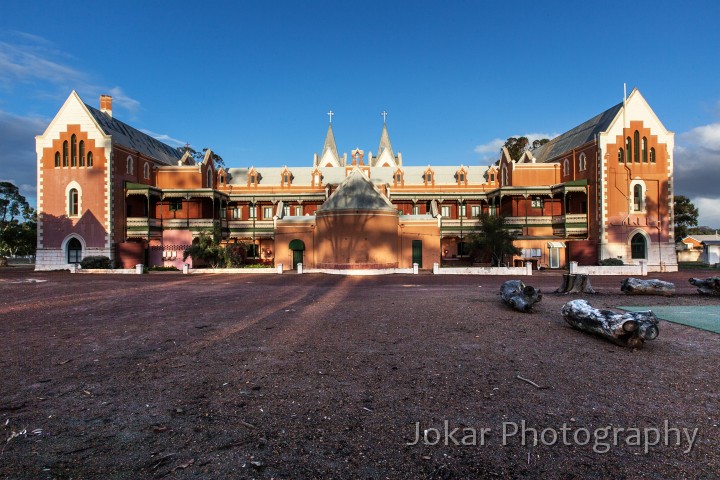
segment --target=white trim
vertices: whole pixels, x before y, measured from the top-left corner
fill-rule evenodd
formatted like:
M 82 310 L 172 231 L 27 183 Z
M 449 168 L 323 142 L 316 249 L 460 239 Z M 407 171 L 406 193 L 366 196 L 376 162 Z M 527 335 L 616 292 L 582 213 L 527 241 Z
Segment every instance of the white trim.
M 649 260 L 650 257 L 651 245 L 652 244 L 651 239 L 647 232 L 641 229 L 637 228 L 629 232 L 626 242 L 628 255 L 626 256 L 628 260 L 632 261 Z M 645 239 L 645 258 L 636 258 L 638 259 L 632 257 L 632 238 L 638 233 L 642 235 Z
M 629 199 L 628 212 L 631 214 L 646 214 L 646 206 L 647 188 L 645 183 L 643 179 L 636 178 L 632 180 L 629 187 L 628 198 Z M 640 210 L 634 210 L 635 198 L 635 186 L 640 185 L 642 189 L 642 201 Z

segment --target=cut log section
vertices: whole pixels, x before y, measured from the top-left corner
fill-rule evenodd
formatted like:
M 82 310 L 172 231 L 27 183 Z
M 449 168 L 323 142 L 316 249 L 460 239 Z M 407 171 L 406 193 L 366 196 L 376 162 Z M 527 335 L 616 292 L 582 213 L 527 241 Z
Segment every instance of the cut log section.
M 652 311 L 619 313 L 608 310 L 599 310 L 592 307 L 586 300 L 579 299 L 570 301 L 562 307 L 561 312 L 565 320 L 576 329 L 601 336 L 619 345 L 630 347 L 641 347 L 645 340 L 654 340 L 659 333 L 658 319 Z
M 689 283 L 697 287 L 699 293 L 706 295 L 720 296 L 720 277 L 711 277 L 706 279 L 692 278 L 689 279 Z
M 510 280 L 502 283 L 500 290 L 500 294 L 503 302 L 516 310 L 523 312 L 528 312 L 532 310 L 533 305 L 542 299 L 541 291 L 531 286 L 525 286 L 521 280 Z
M 634 278 L 626 278 L 621 283 L 621 291 L 627 294 L 656 295 L 670 296 L 675 293 L 675 285 L 670 282 L 663 281 L 656 279 L 650 279 L 646 280 Z
M 563 284 L 556 291 L 556 293 L 595 293 L 595 292 L 590 283 L 590 279 L 588 274 L 563 274 Z

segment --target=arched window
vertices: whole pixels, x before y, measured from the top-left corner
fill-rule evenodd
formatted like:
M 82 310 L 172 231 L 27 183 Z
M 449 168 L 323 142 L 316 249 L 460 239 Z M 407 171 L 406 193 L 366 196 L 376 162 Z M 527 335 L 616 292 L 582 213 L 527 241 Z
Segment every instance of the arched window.
M 84 167 L 85 163 L 85 146 L 84 141 L 81 140 L 79 143 L 79 165 Z
M 143 169 L 143 173 L 144 179 L 149 179 L 150 177 L 150 167 L 149 163 L 145 162 L 144 165 Z
M 634 144 L 633 159 L 635 163 L 639 163 L 640 161 L 640 143 L 639 132 L 636 130 L 634 133 Z
M 68 199 L 68 216 L 74 217 L 79 215 L 79 194 L 77 189 L 73 188 L 69 190 Z
M 619 148 L 618 153 L 618 162 L 620 163 L 624 163 L 624 152 L 622 148 Z
M 644 163 L 648 163 L 647 139 L 648 138 L 644 137 L 643 136 L 642 143 L 642 162 Z
M 93 154 L 91 151 L 87 153 L 87 165 L 88 167 L 92 167 L 93 165 Z
M 568 159 L 564 160 L 563 173 L 564 176 L 568 176 L 570 173 L 570 163 Z
M 60 153 L 61 152 L 57 151 L 55 153 L 55 164 L 54 162 L 55 167 L 60 167 L 61 163 L 60 157 Z
M 653 147 L 651 147 L 650 152 L 650 163 L 656 163 L 656 155 L 655 148 Z
M 632 163 L 632 141 L 629 135 L 626 139 L 626 146 L 625 151 L 626 149 L 627 160 L 626 158 L 627 163 Z
M 638 212 L 644 211 L 644 197 L 643 186 L 640 184 L 635 184 L 633 191 L 633 211 Z
M 587 164 L 586 156 L 583 152 L 579 157 L 578 166 L 578 170 L 581 171 L 585 171 L 587 167 L 586 162 Z
M 640 233 L 636 233 L 631 240 L 631 259 L 647 259 L 647 242 L 645 236 Z
M 71 137 L 71 166 L 75 167 L 76 165 L 77 167 L 77 139 L 76 135 L 73 134 Z
M 67 244 L 67 259 L 68 263 L 80 263 L 82 258 L 82 246 L 80 242 L 77 238 L 71 238 Z
M 69 162 L 69 147 L 68 142 L 67 140 L 63 142 L 63 156 L 62 165 L 63 167 L 67 167 Z
M 126 173 L 131 175 L 132 173 L 133 175 L 133 161 L 132 157 L 128 156 L 127 158 L 126 167 Z

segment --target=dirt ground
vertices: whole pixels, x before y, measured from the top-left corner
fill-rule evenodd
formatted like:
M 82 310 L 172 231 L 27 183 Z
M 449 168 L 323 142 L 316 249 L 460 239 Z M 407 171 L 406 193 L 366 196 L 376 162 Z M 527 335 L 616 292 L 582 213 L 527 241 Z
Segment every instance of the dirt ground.
M 701 297 L 687 281 L 690 276 L 710 277 L 707 271 L 651 275 L 677 284 L 677 294 L 671 298 L 621 295 L 618 277 L 592 277 L 596 295 L 563 295 L 550 293 L 562 283 L 559 272 L 543 272 L 521 280 L 546 292 L 533 314 L 513 312 L 498 300 L 503 277 L 410 275 L 355 277 L 319 275 L 72 275 L 68 273 L 36 273 L 26 267 L 0 270 L 0 478 L 140 479 L 145 478 L 714 478 L 720 477 L 720 335 L 666 322 L 660 324 L 660 336 L 642 349 L 629 350 L 572 329 L 558 313 L 565 301 L 582 296 L 601 309 L 622 305 L 720 305 L 720 299 Z

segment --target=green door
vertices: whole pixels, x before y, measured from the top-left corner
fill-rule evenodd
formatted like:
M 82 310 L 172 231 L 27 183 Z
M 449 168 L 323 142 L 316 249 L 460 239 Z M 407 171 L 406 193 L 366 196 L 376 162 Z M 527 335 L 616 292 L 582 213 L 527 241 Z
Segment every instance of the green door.
M 412 240 L 412 263 L 418 263 L 419 268 L 422 268 L 422 240 Z
M 298 264 L 303 262 L 303 250 L 293 250 L 293 269 L 297 269 Z
M 293 253 L 293 270 L 297 269 L 298 263 L 303 263 L 303 252 L 305 248 L 304 241 L 297 239 L 293 239 L 289 244 L 289 248 Z

